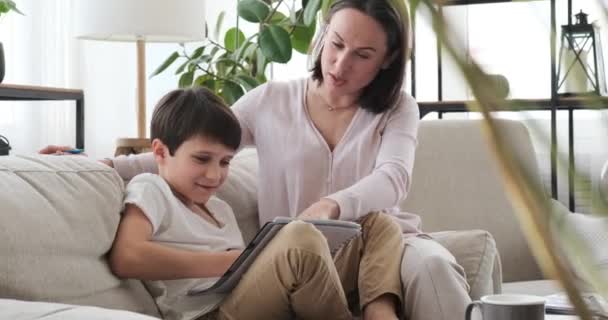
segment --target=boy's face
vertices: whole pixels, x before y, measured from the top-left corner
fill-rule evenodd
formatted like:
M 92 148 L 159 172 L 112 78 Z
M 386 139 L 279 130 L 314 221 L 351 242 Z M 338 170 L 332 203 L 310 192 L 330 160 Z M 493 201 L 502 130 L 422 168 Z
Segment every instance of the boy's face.
M 212 194 L 213 195 L 225 180 L 227 176 L 230 162 L 236 151 L 222 144 L 200 136 L 195 136 L 183 142 L 175 151 L 172 157 L 168 149 L 160 140 L 155 139 L 152 144 L 156 162 L 159 167 L 159 173 L 169 184 L 183 201 L 198 203 L 206 203 Z

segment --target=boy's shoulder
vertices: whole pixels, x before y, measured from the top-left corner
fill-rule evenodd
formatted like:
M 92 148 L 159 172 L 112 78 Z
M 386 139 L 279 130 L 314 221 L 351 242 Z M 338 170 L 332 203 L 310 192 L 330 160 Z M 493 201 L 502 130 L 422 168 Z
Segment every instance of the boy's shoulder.
M 128 192 L 136 192 L 139 190 L 147 190 L 154 189 L 159 191 L 163 193 L 171 193 L 171 189 L 165 180 L 157 174 L 149 173 L 141 173 L 131 179 L 127 185 L 126 190 Z

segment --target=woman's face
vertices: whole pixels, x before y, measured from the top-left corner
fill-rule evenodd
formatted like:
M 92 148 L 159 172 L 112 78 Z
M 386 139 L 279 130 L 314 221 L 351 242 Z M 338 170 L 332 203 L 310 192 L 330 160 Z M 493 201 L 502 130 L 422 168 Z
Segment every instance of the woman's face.
M 355 9 L 346 8 L 334 13 L 328 26 L 321 58 L 321 65 L 323 72 L 323 85 L 330 95 L 356 95 L 372 81 L 382 67 L 388 66 L 389 62 L 387 55 L 387 36 L 381 25 L 373 18 Z

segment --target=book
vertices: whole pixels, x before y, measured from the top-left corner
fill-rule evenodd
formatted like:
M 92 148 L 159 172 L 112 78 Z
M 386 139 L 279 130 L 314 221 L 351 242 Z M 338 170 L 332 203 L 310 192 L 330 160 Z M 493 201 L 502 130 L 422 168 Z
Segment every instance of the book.
M 271 241 L 281 228 L 289 223 L 299 219 L 288 217 L 277 217 L 271 221 L 266 223 L 257 233 L 251 241 L 235 261 L 229 268 L 216 282 L 211 284 L 207 283 L 194 287 L 188 291 L 188 295 L 196 295 L 225 293 L 229 293 L 238 283 L 243 275 L 268 243 Z M 326 237 L 332 256 L 347 243 L 361 233 L 361 226 L 355 222 L 336 220 L 300 220 L 306 222 L 311 223 Z
M 546 299 L 545 309 L 547 314 L 557 314 L 576 315 L 574 307 L 569 300 L 566 293 L 561 292 L 561 293 L 552 294 L 545 297 Z M 594 316 L 598 317 L 601 319 L 608 319 L 608 304 L 605 299 L 598 294 L 592 293 L 581 293 L 583 299 Z

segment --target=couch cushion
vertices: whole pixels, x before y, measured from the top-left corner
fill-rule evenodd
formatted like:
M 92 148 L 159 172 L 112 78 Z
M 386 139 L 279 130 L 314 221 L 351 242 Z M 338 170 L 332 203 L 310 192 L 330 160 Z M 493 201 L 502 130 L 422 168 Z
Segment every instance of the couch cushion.
M 80 320 L 84 319 L 91 320 L 106 320 L 110 319 L 117 320 L 155 320 L 159 319 L 132 312 L 119 310 L 87 306 L 70 305 L 54 303 L 21 301 L 9 299 L 0 299 L 0 319 L 38 320 L 40 319 L 49 320 Z
M 0 158 L 0 242 L 0 298 L 6 298 L 81 304 L 129 310 L 158 315 L 155 304 L 139 281 L 122 281 L 112 274 L 106 262 L 105 255 L 110 249 L 119 222 L 124 188 L 122 181 L 113 170 L 85 157 L 77 156 L 34 156 L 30 157 L 10 156 Z
M 423 231 L 430 232 L 448 230 L 457 230 L 480 229 L 489 231 L 494 238 L 502 261 L 503 275 L 504 281 L 518 281 L 542 279 L 542 274 L 532 255 L 515 214 L 515 210 L 504 188 L 502 178 L 492 154 L 481 130 L 483 123 L 479 120 L 436 120 L 421 122 L 418 134 L 419 141 L 412 178 L 412 186 L 407 198 L 402 202 L 402 211 L 417 213 L 421 216 Z M 525 126 L 521 122 L 498 119 L 494 119 L 501 135 L 514 148 L 514 152 L 530 171 L 539 173 L 530 136 Z
M 470 289 L 469 294 L 472 299 L 479 299 L 481 296 L 501 292 L 501 284 L 502 282 L 500 257 L 496 248 L 496 244 L 493 238 L 487 231 L 481 230 L 468 230 L 466 231 L 447 231 L 431 233 L 430 235 L 452 253 L 458 263 L 464 268 Z

